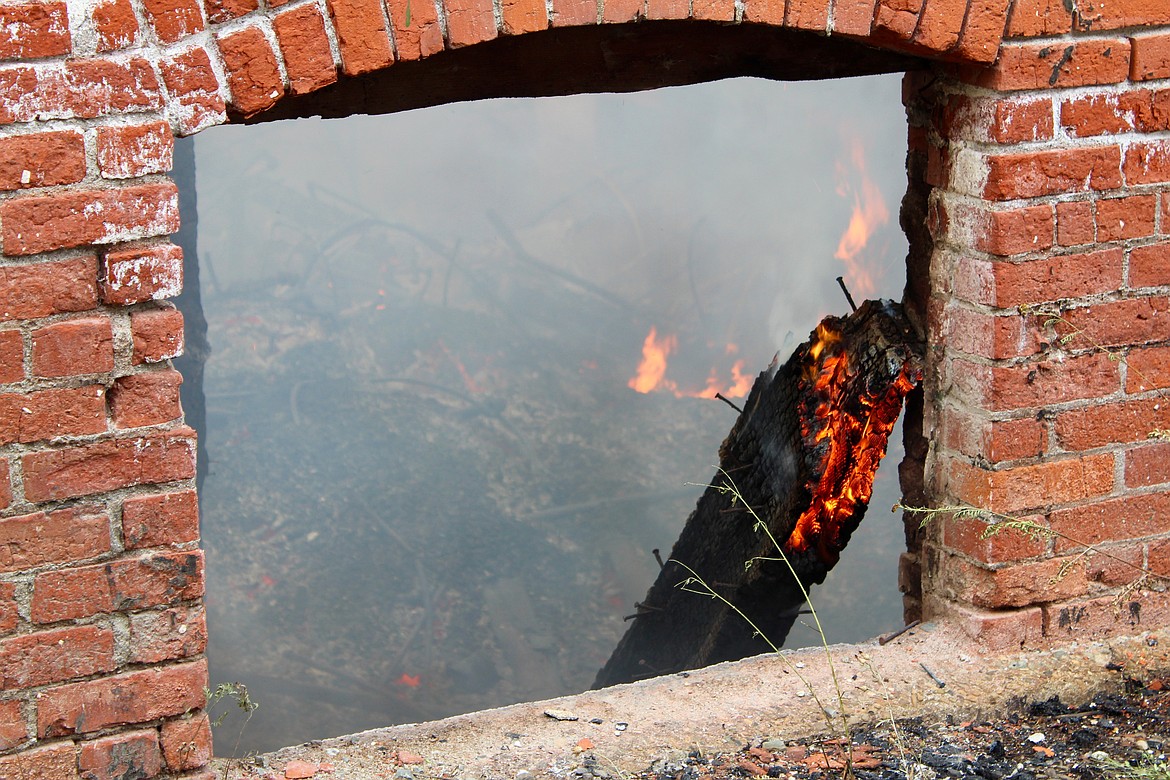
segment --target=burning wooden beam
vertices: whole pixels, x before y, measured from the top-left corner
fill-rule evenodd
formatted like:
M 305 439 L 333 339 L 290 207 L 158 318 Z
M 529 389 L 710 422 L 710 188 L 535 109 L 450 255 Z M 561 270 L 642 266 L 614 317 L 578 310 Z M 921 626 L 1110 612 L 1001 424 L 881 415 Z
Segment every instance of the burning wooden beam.
M 719 599 L 679 587 L 693 575 L 737 608 L 776 645 L 782 644 L 805 599 L 792 571 L 806 589 L 823 581 L 866 512 L 875 474 L 906 395 L 921 377 L 921 347 L 898 303 L 869 300 L 847 318 L 827 317 L 782 366 L 775 360 L 755 381 L 742 412 L 720 449 L 720 469 L 698 503 L 633 622 L 595 681 L 595 688 L 767 652 L 769 646 L 745 620 Z M 769 537 L 781 544 L 785 564 Z M 733 487 L 744 500 L 739 502 L 728 488 Z

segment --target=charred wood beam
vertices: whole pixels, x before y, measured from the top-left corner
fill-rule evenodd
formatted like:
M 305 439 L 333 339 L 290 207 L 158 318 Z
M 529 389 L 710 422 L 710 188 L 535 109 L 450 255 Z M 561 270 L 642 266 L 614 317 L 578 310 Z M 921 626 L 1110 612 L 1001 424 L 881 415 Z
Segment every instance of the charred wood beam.
M 804 602 L 802 590 L 823 582 L 864 515 L 872 490 L 873 479 L 905 396 L 920 378 L 922 348 L 898 303 L 869 300 L 847 318 L 827 317 L 782 366 L 777 359 L 758 377 L 740 415 L 720 449 L 720 469 L 700 499 L 646 598 L 632 623 L 593 685 L 599 687 L 768 652 L 769 644 L 721 600 L 682 586 L 693 574 L 724 596 L 748 617 L 774 645 L 782 645 Z M 788 564 L 781 559 L 770 537 L 778 541 Z M 727 488 L 734 487 L 746 508 Z

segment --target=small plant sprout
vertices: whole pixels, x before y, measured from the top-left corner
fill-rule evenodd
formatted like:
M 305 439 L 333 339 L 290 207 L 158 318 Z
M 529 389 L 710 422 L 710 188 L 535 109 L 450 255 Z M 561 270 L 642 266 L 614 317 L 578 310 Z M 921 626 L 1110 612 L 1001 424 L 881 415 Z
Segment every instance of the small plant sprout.
M 207 700 L 207 709 L 209 713 L 217 704 L 225 701 L 230 702 L 234 701 L 237 708 L 245 714 L 245 718 L 239 729 L 232 755 L 236 754 L 244 730 L 251 719 L 259 704 L 251 699 L 246 685 L 239 682 L 228 682 L 219 684 L 213 690 L 204 688 L 204 693 Z M 212 727 L 218 727 L 222 725 L 231 711 L 230 705 L 211 721 Z

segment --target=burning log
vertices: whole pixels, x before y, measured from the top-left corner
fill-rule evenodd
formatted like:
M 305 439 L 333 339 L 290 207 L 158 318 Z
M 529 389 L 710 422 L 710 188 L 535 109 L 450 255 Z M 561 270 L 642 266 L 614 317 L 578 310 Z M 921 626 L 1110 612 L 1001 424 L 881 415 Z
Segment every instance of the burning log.
M 631 625 L 593 685 L 599 687 L 765 653 L 770 647 L 747 622 L 720 599 L 679 587 L 694 573 L 708 587 L 736 606 L 776 646 L 782 645 L 805 599 L 792 570 L 806 589 L 823 582 L 862 519 L 872 493 L 873 479 L 905 397 L 921 377 L 920 346 L 899 304 L 869 300 L 847 318 L 827 317 L 784 365 L 774 362 L 756 379 L 742 412 L 720 449 L 720 470 L 698 503 Z M 757 518 L 779 543 L 791 570 L 757 524 Z M 743 499 L 741 503 L 726 489 L 732 485 Z

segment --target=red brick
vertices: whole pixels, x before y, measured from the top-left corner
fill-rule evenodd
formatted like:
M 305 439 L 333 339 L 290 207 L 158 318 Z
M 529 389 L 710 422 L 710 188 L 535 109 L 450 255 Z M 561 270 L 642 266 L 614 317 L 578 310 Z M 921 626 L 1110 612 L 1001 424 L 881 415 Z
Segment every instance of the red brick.
M 971 0 L 956 53 L 972 61 L 987 63 L 993 63 L 997 59 L 1005 31 L 1008 13 L 1009 0 Z
M 1112 30 L 1132 26 L 1143 26 L 1152 27 L 1162 25 L 1170 25 L 1170 8 L 1160 0 L 1077 0 L 1077 27 L 1086 31 Z
M 922 11 L 924 0 L 878 0 L 875 12 L 873 27 L 871 35 L 876 40 L 910 41 L 917 26 L 919 17 Z
M 789 0 L 785 14 L 785 26 L 825 33 L 829 32 L 829 8 L 830 4 L 821 0 Z M 686 18 L 687 14 L 685 9 L 676 18 Z
M 1071 87 L 1119 83 L 1126 80 L 1129 74 L 1129 40 L 1117 39 L 1099 40 L 1082 40 L 1075 43 L 1042 43 L 1006 44 L 1001 47 L 999 60 L 994 67 L 968 68 L 964 75 L 979 86 L 1006 91 Z
M 1109 302 L 1069 309 L 1062 314 L 1060 322 L 1055 323 L 1055 332 L 1062 337 L 1071 337 L 1067 344 L 1072 349 L 1096 347 L 1112 347 L 1134 345 L 1165 340 L 1170 331 L 1170 301 L 1165 297 L 1143 297 Z
M 1129 277 L 1129 287 L 1134 288 L 1170 285 L 1170 243 L 1164 243 L 1140 247 L 1134 247 L 1130 252 Z
M 1164 594 L 1145 591 L 1129 595 L 1122 604 L 1118 606 L 1116 594 L 1045 606 L 1045 633 L 1055 641 L 1066 642 L 1072 637 L 1080 641 L 1096 640 L 1160 628 L 1170 622 L 1170 606 Z
M 1043 454 L 1047 448 L 1047 432 L 1043 425 L 1033 417 L 1005 420 L 989 420 L 948 406 L 942 415 L 945 446 L 973 458 L 983 458 L 992 463 L 1037 457 Z
M 617 23 L 634 21 L 644 16 L 644 0 L 602 0 L 602 22 L 607 23 Z M 446 3 L 450 6 L 450 0 Z M 536 6 L 535 2 L 531 5 Z
M 94 118 L 115 113 L 162 109 L 163 101 L 160 86 L 150 62 L 141 58 L 134 58 L 127 61 L 99 59 L 66 60 L 65 75 L 68 92 L 68 107 L 72 115 L 83 118 Z
M 444 0 L 447 16 L 448 41 L 451 48 L 457 48 L 478 43 L 495 38 L 497 34 L 492 1 L 488 0 Z M 623 0 L 609 0 L 617 3 Z
M 943 542 L 949 550 L 963 554 L 981 563 L 990 564 L 1017 561 L 1037 557 L 1045 553 L 1048 545 L 1047 537 L 1034 538 L 1020 531 L 1006 528 L 991 532 L 997 525 L 978 518 L 966 517 L 947 520 L 943 530 Z M 1043 526 L 1042 518 L 1030 518 Z
M 1026 647 L 1039 646 L 1043 641 L 1043 615 L 1040 606 L 1016 610 L 981 610 L 935 598 L 929 598 L 923 614 L 933 619 L 942 618 L 968 636 L 975 645 L 988 652 L 1017 651 Z
M 1156 195 L 1135 195 L 1126 197 L 1103 199 L 1096 202 L 1096 219 L 1098 240 L 1102 242 L 1145 237 L 1154 235 L 1156 213 L 1158 208 Z
M 1093 190 L 1114 189 L 1121 186 L 1121 151 L 1116 145 L 1100 148 L 1055 150 L 991 156 L 987 158 L 989 176 L 982 195 L 993 200 L 1008 200 Z
M 0 686 L 9 691 L 35 687 L 114 670 L 118 666 L 114 656 L 114 638 L 111 629 L 89 625 L 42 631 L 0 640 Z
M 63 71 L 59 69 L 43 69 L 39 72 L 31 67 L 18 67 L 0 68 L 0 124 L 32 121 L 45 116 L 68 116 L 65 108 L 67 90 Z
M 203 691 L 208 681 L 205 661 L 201 661 L 131 672 L 90 681 L 69 684 L 44 691 L 37 702 L 38 735 L 43 738 L 95 732 L 115 726 L 149 722 L 160 718 L 176 716 L 203 706 L 205 702 Z M 67 775 L 48 775 L 62 778 Z M 71 763 L 70 772 L 75 771 Z
M 1035 328 L 1029 327 L 1023 318 L 1018 315 L 991 315 L 957 305 L 947 307 L 944 321 L 938 329 L 943 333 L 945 343 L 950 350 L 997 359 L 1023 357 L 1037 353 L 1040 349 L 1038 335 Z
M 343 70 L 346 75 L 356 75 L 387 67 L 394 61 L 385 24 L 380 0 L 327 0 L 327 6 L 337 34 Z
M 519 34 L 547 29 L 549 25 L 546 6 L 543 0 L 503 0 L 500 5 L 502 16 L 502 33 L 509 35 Z M 660 12 L 666 8 L 675 8 L 679 4 L 668 2 L 662 3 L 650 3 L 657 6 Z M 685 18 L 688 9 L 684 3 L 682 17 L 669 16 L 656 18 Z M 396 25 L 396 40 L 401 41 Z M 401 44 L 399 44 L 399 57 L 403 58 L 401 51 Z M 611 11 L 607 6 L 607 14 Z
M 194 490 L 174 493 L 133 497 L 125 499 L 122 512 L 122 530 L 124 543 L 127 549 L 174 545 L 198 541 L 199 535 L 199 521 L 197 499 Z
M 8 750 L 24 742 L 28 737 L 22 710 L 22 702 L 18 700 L 5 700 L 0 702 L 0 750 Z
M 82 780 L 125 780 L 132 777 L 144 779 L 158 776 L 162 770 L 162 754 L 160 749 L 158 732 L 153 728 L 139 731 L 125 732 L 82 743 L 78 764 Z
M 951 462 L 948 492 L 966 504 L 980 507 L 1002 514 L 1017 514 L 1058 504 L 1064 504 L 1102 496 L 1112 492 L 1114 485 L 1113 475 L 1114 459 L 1113 454 L 1095 455 L 987 470 L 959 461 Z
M 134 364 L 156 363 L 182 355 L 184 344 L 183 317 L 180 311 L 172 306 L 167 307 L 133 312 L 130 319 L 133 342 L 133 351 L 132 360 Z
M 955 272 L 954 295 L 971 301 L 1003 308 L 1068 298 L 1077 298 L 1118 290 L 1122 284 L 1124 253 L 1119 247 L 1085 254 L 1049 255 L 1019 262 L 993 261 L 971 258 L 960 259 Z
M 782 26 L 785 9 L 785 0 L 745 0 L 743 7 L 743 20 L 747 22 L 766 24 L 777 26 Z
M 15 584 L 10 582 L 0 582 L 0 635 L 10 634 L 20 623 L 18 604 L 16 598 Z M 4 718 L 0 714 L 0 749 L 5 749 L 9 746 L 4 744 L 4 734 L 3 730 Z
M 1170 182 L 1170 143 L 1162 141 L 1132 143 L 1126 150 L 1124 164 L 1125 182 L 1130 185 Z
M 34 376 L 45 377 L 63 377 L 104 373 L 112 370 L 114 365 L 113 333 L 110 320 L 104 316 L 58 322 L 32 331 L 32 368 Z
M 210 762 L 212 741 L 209 719 L 206 713 L 202 712 L 196 714 L 164 722 L 161 731 L 161 740 L 164 757 L 169 770 L 177 772 L 200 768 Z
M 173 164 L 173 136 L 168 124 L 160 121 L 144 125 L 98 127 L 97 142 L 97 158 L 100 172 L 105 179 L 132 178 L 169 171 Z
M 207 636 L 206 620 L 203 608 L 181 606 L 167 609 L 141 611 L 130 616 L 130 660 L 135 663 L 151 664 L 187 658 L 202 654 L 206 650 Z
M 953 48 L 958 42 L 967 6 L 966 0 L 927 0 L 913 40 L 918 44 L 934 51 L 942 52 Z M 828 5 L 821 2 L 822 6 Z
M 109 440 L 62 449 L 31 453 L 23 456 L 25 495 L 31 501 L 57 500 L 93 494 L 135 485 L 161 483 L 189 479 L 194 476 L 194 438 L 190 429 L 181 429 L 171 433 L 123 439 Z
M 223 60 L 231 93 L 230 106 L 246 116 L 262 111 L 272 106 L 284 93 L 283 81 L 276 58 L 263 32 L 253 26 L 218 38 L 218 44 Z
M 1150 390 L 1170 387 L 1170 347 L 1131 348 L 1126 356 L 1127 372 L 1126 391 L 1130 393 L 1138 393 Z
M 833 8 L 833 31 L 838 34 L 862 37 L 868 37 L 871 31 L 875 12 L 876 0 L 835 0 Z
M 948 224 L 949 238 L 958 245 L 1001 256 L 1009 256 L 1043 251 L 1053 246 L 1055 239 L 1055 220 L 1053 206 L 1046 204 L 1015 209 L 995 210 L 964 204 L 956 204 L 949 208 Z
M 1160 33 L 1136 35 L 1130 38 L 1132 49 L 1131 79 L 1135 81 L 1170 78 L 1170 33 L 1158 32 Z
M 1007 38 L 1063 35 L 1069 33 L 1072 28 L 1072 13 L 1062 0 L 1016 0 L 1011 12 L 1008 24 Z
M 0 445 L 14 442 L 28 443 L 60 437 L 100 433 L 107 431 L 104 387 L 100 385 L 89 385 L 76 388 L 43 390 L 26 393 L 0 393 Z
M 173 233 L 180 227 L 176 185 L 168 182 L 111 189 L 70 191 L 59 194 L 9 199 L 0 204 L 0 218 L 2 222 L 4 253 L 12 255 L 26 255 L 89 244 L 107 244 Z
M 97 37 L 97 52 L 104 53 L 126 48 L 137 43 L 139 39 L 139 25 L 130 0 L 110 0 L 96 4 L 91 15 Z
M 226 106 L 219 92 L 219 85 L 208 54 L 204 49 L 197 47 L 172 57 L 160 60 L 160 70 L 171 97 L 170 105 L 173 118 L 179 126 L 180 134 L 186 135 L 226 121 Z
M 23 357 L 23 339 L 21 333 L 15 330 L 0 331 L 0 384 L 17 382 L 24 378 Z M 0 290 L 4 289 L 0 285 Z
M 726 22 L 735 21 L 735 3 L 730 0 L 691 0 L 690 9 L 690 14 L 695 19 L 700 19 L 709 21 Z M 868 0 L 870 7 L 874 5 L 874 0 Z M 867 33 L 869 28 L 869 21 L 867 18 L 866 23 Z
M 95 308 L 97 303 L 97 262 L 95 256 L 85 256 L 66 260 L 0 267 L 0 321 L 37 318 L 61 313 L 85 311 Z
M 173 43 L 204 29 L 202 10 L 197 0 L 143 0 L 143 4 L 156 34 L 160 41 L 165 44 Z
M 323 17 L 315 5 L 304 5 L 275 17 L 273 25 L 285 64 L 290 86 L 290 92 L 295 95 L 306 94 L 337 80 L 337 71 L 325 29 Z
M 586 25 L 597 23 L 597 4 L 588 0 L 554 0 L 552 14 L 550 18 L 550 26 L 556 27 Z M 716 2 L 726 2 L 726 0 L 716 0 Z M 747 11 L 745 6 L 745 20 L 747 17 Z
M 995 569 L 986 568 L 958 558 L 950 558 L 936 575 L 940 580 L 940 588 L 944 596 L 959 602 L 983 608 L 1026 607 L 1037 603 L 1068 599 L 1086 595 L 1090 589 L 1084 561 L 1071 556 L 1066 558 L 1056 558 L 1007 564 Z M 1062 573 L 1061 568 L 1068 566 L 1067 570 Z
M 0 509 L 5 509 L 12 503 L 12 490 L 8 464 L 7 460 L 0 459 Z M 2 627 L 4 621 L 2 616 L 0 616 L 0 631 Z M 4 610 L 0 608 L 0 614 Z
M 45 623 L 89 617 L 97 614 L 146 609 L 198 598 L 204 593 L 203 553 L 199 549 L 185 552 L 156 553 L 98 564 L 47 571 L 35 576 L 30 616 L 34 622 Z
M 232 19 L 241 17 L 258 9 L 258 0 L 204 0 L 204 3 L 208 21 L 214 24 L 218 24 Z M 273 6 L 278 5 L 271 2 Z
M 19 2 L 0 5 L 0 59 L 31 59 L 65 55 L 71 53 L 71 42 L 67 7 L 64 2 Z
M 1115 134 L 1133 131 L 1136 123 L 1133 113 L 1122 107 L 1120 95 L 1115 93 L 1085 95 L 1066 100 L 1060 106 L 1061 125 L 1069 130 L 1071 135 L 1078 137 L 1089 137 L 1107 134 Z
M 1135 488 L 1170 483 L 1170 444 L 1159 443 L 1128 450 L 1125 454 L 1125 482 L 1127 487 Z
M 1154 574 L 1164 578 L 1170 578 L 1170 540 L 1163 540 L 1156 542 L 1151 542 L 1148 547 L 1147 559 L 1150 571 Z
M 86 171 L 84 140 L 81 134 L 73 131 L 55 131 L 51 132 L 12 136 L 0 140 L 0 190 L 14 190 L 76 183 L 84 178 Z
M 158 425 L 179 419 L 182 415 L 179 397 L 179 388 L 183 380 L 180 374 L 173 370 L 162 370 L 124 376 L 116 379 L 109 393 L 110 407 L 115 426 L 122 429 Z
M 0 572 L 13 572 L 31 569 L 49 564 L 69 563 L 97 557 L 110 551 L 110 524 L 106 515 L 98 508 L 81 506 L 0 519 Z
M 1052 139 L 1054 131 L 1053 106 L 1052 100 L 1047 98 L 1034 99 L 969 97 L 964 96 L 952 100 L 948 107 L 943 131 L 948 137 L 965 140 L 1009 144 Z
M 1071 202 L 1060 202 L 1056 204 L 1057 220 L 1057 243 L 1061 246 L 1074 246 L 1092 243 L 1096 240 L 1095 220 L 1092 201 L 1073 201 Z
M 0 757 L 0 776 L 8 780 L 40 780 L 76 777 L 76 747 L 71 741 L 43 746 L 35 747 L 19 753 Z
M 436 9 L 433 3 L 417 3 L 412 0 L 389 0 L 386 4 L 392 22 L 399 60 L 415 60 L 432 55 L 445 49 Z M 528 9 L 528 0 L 503 0 L 501 6 L 506 32 L 515 32 L 508 26 L 518 24 L 516 9 Z M 406 23 L 408 6 L 410 10 L 410 25 Z M 518 15 L 527 18 L 526 12 Z
M 1170 429 L 1170 403 L 1158 398 L 1099 403 L 1089 407 L 1064 411 L 1056 416 L 1055 429 L 1060 446 L 1071 451 L 1079 451 L 1116 443 L 1137 443 L 1147 441 L 1149 433 L 1155 429 Z
M 1003 411 L 1041 407 L 1066 401 L 1106 396 L 1118 392 L 1120 385 L 1117 365 L 1101 352 L 1067 358 L 1063 360 L 1015 366 L 989 366 L 958 359 L 949 361 L 946 380 L 961 397 L 990 411 Z
M 126 305 L 153 300 L 160 300 L 180 295 L 183 283 L 183 256 L 181 248 L 171 243 L 158 246 L 107 252 L 103 259 L 99 284 L 102 301 L 107 304 Z

